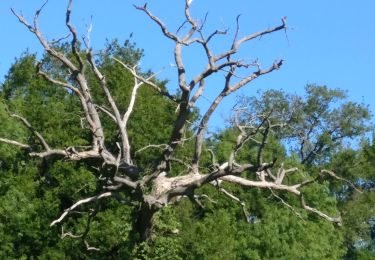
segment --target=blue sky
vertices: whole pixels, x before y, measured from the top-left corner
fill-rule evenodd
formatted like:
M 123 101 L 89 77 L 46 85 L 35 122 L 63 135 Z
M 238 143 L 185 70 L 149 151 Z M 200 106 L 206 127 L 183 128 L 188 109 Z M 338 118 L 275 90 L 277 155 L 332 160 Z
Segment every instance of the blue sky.
M 272 64 L 274 60 L 281 58 L 286 59 L 282 69 L 255 81 L 240 91 L 240 94 L 254 94 L 259 89 L 283 89 L 289 92 L 303 93 L 303 87 L 308 83 L 314 83 L 332 88 L 346 89 L 351 100 L 368 104 L 371 110 L 375 112 L 375 26 L 374 22 L 375 0 L 316 0 L 312 1 L 280 0 L 257 1 L 247 0 L 216 1 L 212 0 L 193 0 L 192 13 L 196 18 L 203 18 L 208 11 L 207 34 L 215 29 L 229 28 L 229 35 L 220 37 L 214 43 L 213 49 L 217 51 L 223 50 L 230 45 L 235 26 L 235 17 L 241 13 L 241 24 L 240 35 L 244 35 L 280 24 L 280 18 L 287 15 L 288 38 L 282 31 L 247 44 L 241 49 L 240 56 L 248 60 L 258 59 L 264 68 Z M 126 1 L 118 0 L 105 1 L 75 0 L 72 19 L 80 35 L 84 35 L 92 14 L 93 20 L 93 29 L 91 38 L 94 49 L 100 49 L 107 39 L 117 38 L 122 42 L 133 32 L 133 39 L 139 47 L 145 50 L 145 57 L 141 65 L 145 69 L 156 71 L 164 69 L 160 77 L 171 80 L 169 86 L 172 90 L 176 89 L 175 69 L 169 65 L 173 62 L 173 44 L 161 34 L 160 29 L 142 13 L 133 8 L 133 4 L 143 5 L 145 1 L 133 0 Z M 42 49 L 33 35 L 22 26 L 10 12 L 10 6 L 21 12 L 31 22 L 34 12 L 45 1 L 33 0 L 1 0 L 0 5 L 0 20 L 2 38 L 0 52 L 0 82 L 13 62 L 24 50 L 41 53 Z M 48 39 L 58 38 L 68 33 L 64 23 L 67 1 L 59 0 L 50 0 L 41 15 L 40 27 Z M 173 32 L 183 21 L 183 0 L 149 0 L 148 8 L 166 22 Z M 205 65 L 201 49 L 195 47 L 184 52 L 184 56 L 188 70 L 188 75 L 192 76 Z M 207 91 L 199 104 L 203 111 L 222 88 L 222 76 L 218 75 L 208 82 Z M 234 104 L 236 98 L 232 97 L 223 104 L 212 119 L 212 128 L 219 127 L 229 115 L 228 111 Z

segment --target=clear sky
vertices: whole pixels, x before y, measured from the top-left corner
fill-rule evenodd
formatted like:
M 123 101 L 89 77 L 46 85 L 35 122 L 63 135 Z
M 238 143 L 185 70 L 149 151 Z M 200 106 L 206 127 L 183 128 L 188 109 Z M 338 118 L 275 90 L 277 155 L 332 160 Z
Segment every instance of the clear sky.
M 270 88 L 283 89 L 289 92 L 302 93 L 304 85 L 311 83 L 348 90 L 349 99 L 371 105 L 370 110 L 375 111 L 375 25 L 374 21 L 375 7 L 375 0 L 316 0 L 312 1 L 282 0 L 268 0 L 262 1 L 244 0 L 219 1 L 215 0 L 193 0 L 192 15 L 201 19 L 208 11 L 207 34 L 215 29 L 229 28 L 229 37 L 222 36 L 215 42 L 214 50 L 222 50 L 230 44 L 235 27 L 235 17 L 241 13 L 241 36 L 280 24 L 281 17 L 287 16 L 288 31 L 286 36 L 282 31 L 247 44 L 241 51 L 241 56 L 249 60 L 258 58 L 264 68 L 272 64 L 274 60 L 282 58 L 286 61 L 282 69 L 255 81 L 240 92 L 252 95 L 256 90 Z M 139 47 L 145 50 L 145 57 L 142 63 L 142 68 L 157 71 L 165 68 L 160 77 L 170 80 L 169 89 L 176 90 L 175 69 L 169 65 L 173 62 L 173 44 L 161 34 L 158 27 L 142 13 L 134 9 L 133 4 L 143 5 L 145 1 L 133 0 L 124 1 L 120 0 L 103 1 L 87 0 L 75 0 L 71 18 L 82 36 L 92 14 L 93 28 L 91 38 L 94 49 L 102 48 L 106 39 L 118 38 L 122 42 L 132 33 L 133 39 Z M 41 53 L 42 49 L 32 34 L 27 31 L 10 12 L 10 6 L 21 12 L 31 22 L 35 11 L 45 1 L 35 0 L 0 0 L 1 45 L 0 52 L 0 81 L 2 81 L 14 59 L 27 49 L 33 52 Z M 60 0 L 50 0 L 41 15 L 40 27 L 48 39 L 58 38 L 68 33 L 65 24 L 65 9 L 68 1 Z M 183 0 L 149 0 L 148 8 L 166 22 L 173 32 L 183 21 Z M 190 77 L 205 65 L 201 50 L 195 48 L 186 51 L 184 56 Z M 222 77 L 219 76 L 210 81 L 203 99 L 199 105 L 203 111 L 222 87 Z M 212 127 L 219 127 L 229 115 L 227 111 L 234 105 L 234 98 L 229 98 L 216 113 L 211 122 Z

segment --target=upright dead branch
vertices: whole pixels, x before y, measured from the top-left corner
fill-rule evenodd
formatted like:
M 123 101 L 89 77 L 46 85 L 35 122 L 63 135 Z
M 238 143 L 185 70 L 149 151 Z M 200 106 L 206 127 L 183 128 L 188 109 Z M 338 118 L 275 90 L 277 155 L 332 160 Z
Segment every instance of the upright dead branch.
M 160 28 L 165 36 L 175 42 L 174 56 L 177 68 L 178 82 L 182 94 L 179 104 L 179 112 L 170 141 L 170 147 L 164 152 L 165 160 L 159 167 L 159 169 L 165 170 L 169 160 L 183 135 L 187 119 L 191 109 L 202 94 L 204 89 L 204 80 L 211 75 L 227 68 L 229 69 L 223 89 L 211 105 L 204 115 L 198 128 L 196 139 L 195 154 L 193 160 L 193 169 L 197 171 L 203 143 L 209 119 L 224 98 L 252 81 L 262 75 L 267 74 L 276 69 L 279 69 L 283 62 L 282 60 L 274 63 L 270 68 L 263 70 L 259 69 L 243 79 L 239 82 L 232 84 L 231 79 L 237 69 L 250 66 L 238 60 L 232 59 L 233 55 L 237 52 L 241 44 L 251 40 L 286 28 L 285 19 L 282 20 L 282 25 L 269 29 L 255 33 L 237 40 L 239 25 L 238 25 L 231 49 L 218 55 L 214 55 L 213 51 L 209 48 L 209 41 L 217 35 L 226 33 L 226 31 L 217 30 L 206 39 L 202 32 L 204 24 L 200 26 L 196 20 L 191 16 L 190 11 L 191 1 L 185 1 L 185 12 L 186 24 L 190 24 L 190 28 L 186 34 L 180 37 L 170 32 L 164 23 L 147 9 L 147 5 L 141 6 L 136 6 L 137 9 L 146 13 Z M 203 48 L 208 58 L 208 63 L 203 71 L 197 75 L 188 83 L 186 80 L 186 71 L 182 56 L 182 51 L 183 47 L 187 47 L 195 43 L 199 43 Z M 191 93 L 194 91 L 197 84 L 200 84 L 194 95 L 190 98 Z M 222 62 L 225 57 L 226 61 Z M 197 38 L 193 38 L 196 34 Z

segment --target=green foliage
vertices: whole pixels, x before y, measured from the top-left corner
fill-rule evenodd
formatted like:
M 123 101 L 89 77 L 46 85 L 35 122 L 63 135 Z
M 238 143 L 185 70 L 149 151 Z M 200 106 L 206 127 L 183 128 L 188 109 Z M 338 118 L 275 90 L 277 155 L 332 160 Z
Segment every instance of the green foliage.
M 51 147 L 67 147 L 73 144 L 78 146 L 83 145 L 87 145 L 87 129 L 82 129 L 81 124 L 81 118 L 83 115 L 77 99 L 67 91 L 58 86 L 52 86 L 40 77 L 36 77 L 35 73 L 36 69 L 36 63 L 35 56 L 26 53 L 14 64 L 10 71 L 2 88 L 3 90 L 2 95 L 10 112 L 23 116 L 33 125 L 35 129 L 43 133 L 44 137 Z M 30 135 L 27 142 L 36 146 L 38 145 Z M 15 119 L 11 121 L 19 125 L 19 121 Z
M 0 207 L 1 229 L 0 233 L 5 235 L 0 237 L 4 246 L 9 245 L 7 249 L 1 249 L 2 258 L 7 256 L 17 258 L 30 255 L 30 252 L 40 252 L 47 243 L 52 243 L 58 239 L 50 230 L 48 219 L 53 218 L 54 214 L 58 214 L 58 205 L 55 198 L 41 196 L 38 193 L 38 186 L 40 183 L 38 176 L 37 168 L 30 165 L 26 167 L 20 167 L 19 172 L 2 172 L 1 181 L 2 196 L 0 198 Z
M 352 149 L 343 149 L 336 154 L 327 166 L 337 174 L 355 183 L 364 193 L 359 193 L 352 188 L 337 181 L 330 184 L 330 190 L 337 196 L 339 203 L 339 208 L 342 214 L 344 224 L 343 227 L 345 231 L 345 243 L 348 247 L 348 252 L 347 259 L 369 259 L 374 255 L 374 228 L 373 219 L 375 215 L 374 190 L 375 171 L 374 164 L 374 145 L 367 141 L 362 141 L 360 148 L 356 150 Z
M 303 211 L 298 212 L 303 216 L 303 220 L 279 201 L 259 190 L 244 191 L 235 187 L 227 187 L 234 194 L 246 199 L 250 214 L 259 217 L 255 223 L 249 223 L 245 220 L 242 209 L 237 203 L 219 193 L 214 189 L 204 188 L 204 193 L 209 195 L 216 203 L 212 203 L 202 199 L 206 207 L 203 211 L 187 200 L 182 200 L 177 206 L 161 212 L 158 219 L 162 218 L 166 225 L 156 238 L 156 245 L 158 246 L 167 239 L 174 242 L 172 247 L 167 242 L 165 247 L 176 254 L 175 258 L 190 259 L 301 259 L 307 257 L 311 259 L 339 259 L 345 254 L 346 249 L 343 243 L 343 235 L 342 230 L 336 228 L 329 223 L 316 217 L 308 218 Z M 314 198 L 316 205 L 323 198 L 324 202 L 317 205 L 334 212 L 334 204 L 327 193 L 322 191 L 327 190 L 326 187 L 317 185 L 311 192 L 323 192 L 318 198 Z M 147 252 L 153 257 L 158 258 L 154 247 Z M 166 229 L 177 227 L 178 233 L 173 231 Z
M 221 163 L 227 161 L 234 146 L 235 146 L 237 137 L 239 133 L 236 129 L 232 128 L 228 128 L 214 136 L 214 139 L 212 145 L 215 150 L 218 162 Z M 281 161 L 286 160 L 286 149 L 279 141 L 273 133 L 270 133 L 263 154 L 264 161 L 272 161 L 276 158 Z M 242 147 L 239 151 L 236 158 L 237 158 L 238 163 L 249 163 L 256 164 L 257 157 L 258 145 L 250 140 L 247 144 Z
M 7 145 L 1 144 L 0 179 L 0 216 L 1 220 L 0 230 L 1 258 L 24 258 L 33 256 L 43 259 L 59 259 L 66 258 L 83 259 L 87 258 L 104 259 L 130 256 L 135 242 L 133 227 L 135 218 L 136 207 L 131 204 L 127 206 L 111 200 L 105 200 L 87 208 L 83 207 L 82 211 L 92 212 L 90 216 L 78 213 L 63 225 L 64 232 L 85 236 L 74 240 L 68 236 L 61 240 L 62 231 L 58 228 L 52 228 L 48 225 L 65 209 L 80 199 L 91 196 L 103 187 L 97 177 L 96 165 L 60 161 L 53 158 L 46 160 L 30 160 L 25 153 Z M 88 130 L 81 120 L 83 116 L 79 102 L 75 96 L 58 86 L 53 86 L 40 77 L 35 76 L 36 66 L 35 55 L 25 53 L 12 66 L 1 89 L 0 116 L 2 123 L 0 133 L 2 137 L 30 144 L 36 150 L 41 149 L 39 141 L 16 119 L 8 115 L 14 112 L 26 118 L 37 131 L 41 132 L 50 146 L 58 148 L 72 146 L 78 147 L 88 145 Z M 140 89 L 129 132 L 133 145 L 133 152 L 149 143 L 162 143 L 167 140 L 174 114 L 169 113 L 173 104 L 151 91 L 146 85 Z M 97 63 L 109 79 L 109 86 L 120 107 L 121 112 L 125 112 L 134 79 L 118 64 L 113 62 L 110 57 L 114 56 L 132 64 L 136 64 L 143 53 L 132 44 L 122 46 L 116 41 L 109 43 L 105 51 L 100 53 Z M 58 78 L 67 72 L 56 70 L 57 61 L 45 56 L 43 60 L 43 69 Z M 88 75 L 95 92 L 94 98 L 106 106 L 94 76 Z M 149 165 L 158 157 L 158 153 L 149 153 L 139 158 L 140 164 Z M 108 144 L 112 145 L 111 138 L 117 134 L 112 122 L 108 119 L 105 123 L 106 129 L 113 130 L 108 132 Z M 100 249 L 100 254 L 95 251 L 87 251 L 84 241 Z M 68 48 L 65 44 L 56 47 L 63 50 Z M 91 229 L 86 230 L 89 220 Z M 127 198 L 118 198 L 126 203 Z
M 287 123 L 287 126 L 274 130 L 275 135 L 279 141 L 288 143 L 289 153 L 296 153 L 302 162 L 308 164 L 323 163 L 330 159 L 341 147 L 344 140 L 355 139 L 368 132 L 371 126 L 369 123 L 370 113 L 366 105 L 348 101 L 344 91 L 339 89 L 329 89 L 325 86 L 307 85 L 305 89 L 306 93 L 305 97 L 295 95 L 287 94 L 279 90 L 270 90 L 260 93 L 260 97 L 244 97 L 240 98 L 238 107 L 244 107 L 244 113 L 240 113 L 239 117 L 241 122 L 245 122 L 250 121 L 252 116 L 257 115 L 269 115 L 269 121 L 273 124 L 283 124 Z M 259 124 L 260 118 L 254 123 Z
M 59 227 L 49 227 L 50 223 L 64 210 L 79 199 L 91 196 L 102 190 L 102 182 L 98 178 L 97 165 L 93 162 L 80 163 L 59 161 L 54 158 L 46 160 L 36 160 L 28 158 L 25 153 L 8 145 L 0 144 L 0 259 L 7 259 L 137 259 L 341 259 L 351 245 L 350 253 L 360 259 L 371 255 L 371 231 L 368 221 L 375 213 L 370 205 L 375 205 L 373 193 L 359 195 L 342 183 L 336 182 L 329 184 L 323 180 L 304 189 L 307 203 L 333 215 L 337 214 L 339 209 L 343 211 L 344 228 L 340 229 L 299 209 L 299 198 L 279 192 L 272 194 L 269 190 L 239 188 L 233 185 L 222 186 L 245 203 L 244 208 L 237 202 L 225 196 L 213 187 L 200 187 L 196 193 L 209 196 L 200 199 L 205 208 L 200 208 L 185 198 L 173 205 L 164 208 L 155 215 L 154 230 L 151 243 L 139 243 L 139 238 L 134 229 L 139 206 L 131 201 L 132 194 L 123 194 L 115 199 L 105 199 L 92 204 L 83 206 Z M 274 161 L 277 166 L 283 162 L 286 167 L 298 167 L 301 171 L 285 179 L 289 184 L 299 182 L 302 178 L 315 178 L 318 171 L 317 162 L 323 162 L 341 176 L 359 183 L 363 183 L 363 187 L 372 191 L 374 186 L 375 145 L 363 142 L 360 153 L 357 149 L 342 150 L 342 139 L 347 138 L 356 138 L 367 130 L 368 111 L 365 106 L 350 102 L 334 103 L 346 97 L 343 91 L 308 85 L 306 98 L 288 95 L 281 91 L 267 91 L 259 98 L 245 98 L 241 100 L 249 109 L 249 114 L 274 113 L 271 119 L 272 123 L 290 122 L 292 127 L 271 132 L 264 148 L 263 157 L 265 161 Z M 35 128 L 42 133 L 51 147 L 86 146 L 89 142 L 87 126 L 82 121 L 83 114 L 78 101 L 72 93 L 51 84 L 36 75 L 36 55 L 25 53 L 14 63 L 1 87 L 0 117 L 1 125 L 0 136 L 30 144 L 35 150 L 41 149 L 41 143 L 17 120 L 8 115 L 13 112 L 26 117 Z M 141 86 L 129 127 L 129 135 L 136 164 L 147 170 L 161 154 L 161 150 L 149 149 L 136 153 L 138 149 L 150 144 L 167 143 L 175 116 L 175 104 L 157 94 L 146 86 Z M 108 85 L 123 114 L 126 110 L 133 84 L 133 77 L 111 58 L 115 57 L 133 65 L 137 64 L 144 52 L 128 41 L 123 45 L 114 40 L 98 55 L 96 61 L 100 69 L 106 76 Z M 214 150 L 219 163 L 227 161 L 236 140 L 237 130 L 233 127 L 216 134 L 204 147 Z M 240 151 L 237 158 L 238 162 L 257 163 L 257 143 L 249 141 Z M 117 151 L 114 144 L 118 133 L 112 119 L 103 115 L 107 144 L 110 150 Z M 45 55 L 42 68 L 58 78 L 68 75 L 55 60 Z M 109 106 L 94 75 L 87 75 L 95 101 L 105 107 Z M 298 136 L 311 128 L 311 142 L 301 156 L 298 150 Z M 180 158 L 193 154 L 193 142 L 187 141 L 177 153 Z M 314 144 L 318 144 L 320 156 L 313 158 L 307 163 L 303 163 L 303 157 L 308 155 Z M 172 164 L 172 174 L 181 174 L 181 164 Z M 208 152 L 204 151 L 202 162 L 209 168 Z M 289 202 L 297 211 L 290 210 L 279 198 Z M 356 246 L 359 241 L 366 241 L 368 248 Z M 193 111 L 191 117 L 193 123 L 198 117 L 198 111 Z M 101 251 L 87 250 L 86 242 Z M 154 80 L 161 88 L 165 88 L 166 82 Z M 62 50 L 69 48 L 65 43 L 56 47 Z M 257 221 L 247 221 L 246 212 Z M 191 129 L 187 130 L 187 140 L 191 135 Z M 68 234 L 81 236 L 73 239 Z M 248 171 L 247 177 L 255 179 Z M 244 115 L 239 120 L 248 120 Z

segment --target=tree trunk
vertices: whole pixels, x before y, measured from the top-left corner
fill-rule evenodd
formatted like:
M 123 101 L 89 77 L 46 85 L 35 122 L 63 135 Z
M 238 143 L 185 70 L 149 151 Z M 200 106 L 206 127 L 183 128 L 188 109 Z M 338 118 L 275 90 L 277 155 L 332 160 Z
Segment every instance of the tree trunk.
M 150 241 L 151 237 L 152 237 L 153 227 L 153 219 L 154 215 L 157 211 L 157 209 L 151 205 L 147 203 L 142 203 L 137 222 L 137 229 L 139 230 L 140 236 L 141 241 Z

